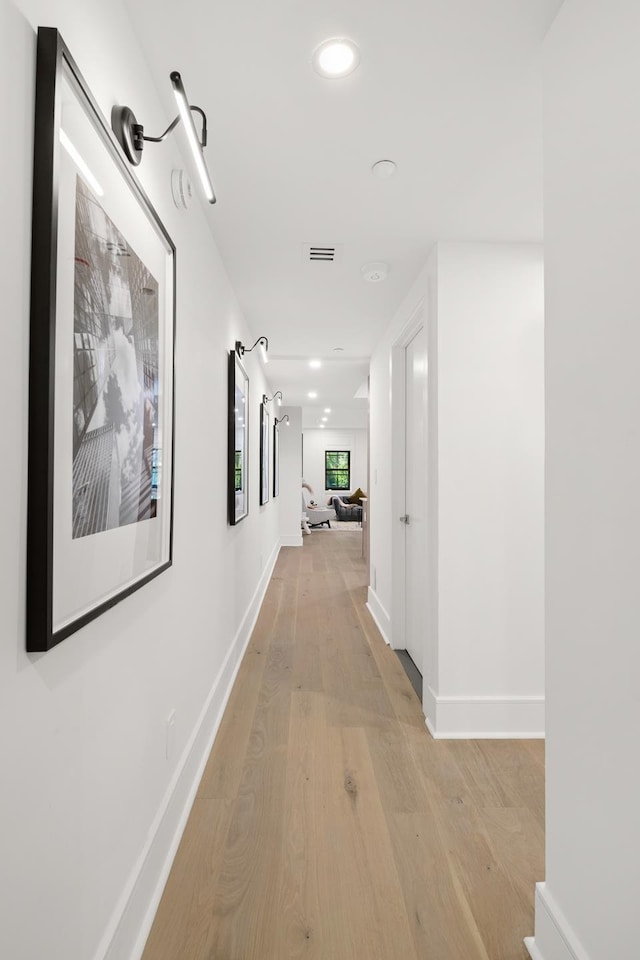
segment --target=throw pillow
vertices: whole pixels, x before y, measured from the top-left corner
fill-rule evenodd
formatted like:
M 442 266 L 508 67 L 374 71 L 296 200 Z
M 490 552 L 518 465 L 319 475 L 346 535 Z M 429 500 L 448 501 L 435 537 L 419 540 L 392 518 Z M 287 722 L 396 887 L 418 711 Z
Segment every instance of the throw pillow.
M 358 487 L 356 491 L 351 495 L 347 498 L 349 503 L 356 504 L 360 504 L 361 498 L 366 498 L 366 493 L 362 489 Z

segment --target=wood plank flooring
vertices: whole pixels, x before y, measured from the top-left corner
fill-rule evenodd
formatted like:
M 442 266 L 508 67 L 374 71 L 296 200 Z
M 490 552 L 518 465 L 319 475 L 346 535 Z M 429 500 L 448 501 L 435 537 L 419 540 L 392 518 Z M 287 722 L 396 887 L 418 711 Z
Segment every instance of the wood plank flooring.
M 358 532 L 313 532 L 300 548 L 283 548 L 210 757 L 144 953 L 145 960 L 526 960 L 523 937 L 532 934 L 534 883 L 543 878 L 543 743 L 538 741 L 433 741 L 427 732 L 420 706 L 395 654 L 383 642 L 365 606 L 365 575 Z

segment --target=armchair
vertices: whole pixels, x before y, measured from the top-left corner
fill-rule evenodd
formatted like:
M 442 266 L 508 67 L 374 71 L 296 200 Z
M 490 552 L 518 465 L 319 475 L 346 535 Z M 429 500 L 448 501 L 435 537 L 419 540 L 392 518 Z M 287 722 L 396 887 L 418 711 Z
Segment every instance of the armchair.
M 361 522 L 362 518 L 362 505 L 348 503 L 339 496 L 335 495 L 330 498 L 338 520 L 347 521 L 354 521 Z

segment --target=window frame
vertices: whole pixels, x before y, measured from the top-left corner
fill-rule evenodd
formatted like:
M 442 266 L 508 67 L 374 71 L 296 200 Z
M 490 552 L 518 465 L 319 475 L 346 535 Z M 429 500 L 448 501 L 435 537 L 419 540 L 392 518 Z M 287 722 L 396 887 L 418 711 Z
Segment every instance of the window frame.
M 351 470 L 350 450 L 325 450 L 324 455 L 325 489 L 338 492 L 349 492 L 351 487 L 351 482 L 350 478 Z M 347 459 L 347 464 L 346 468 L 340 467 L 328 467 L 327 462 L 327 456 L 333 454 L 346 455 Z M 333 483 L 329 484 L 329 474 L 345 473 L 345 469 L 347 476 L 347 486 L 339 486 L 335 485 L 337 477 L 333 477 Z

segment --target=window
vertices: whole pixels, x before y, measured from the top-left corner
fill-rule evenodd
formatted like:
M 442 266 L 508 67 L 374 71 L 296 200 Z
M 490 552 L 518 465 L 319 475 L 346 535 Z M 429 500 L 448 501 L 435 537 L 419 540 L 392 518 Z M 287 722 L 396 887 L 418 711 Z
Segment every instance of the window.
M 350 451 L 325 451 L 325 489 L 330 490 L 350 490 Z

